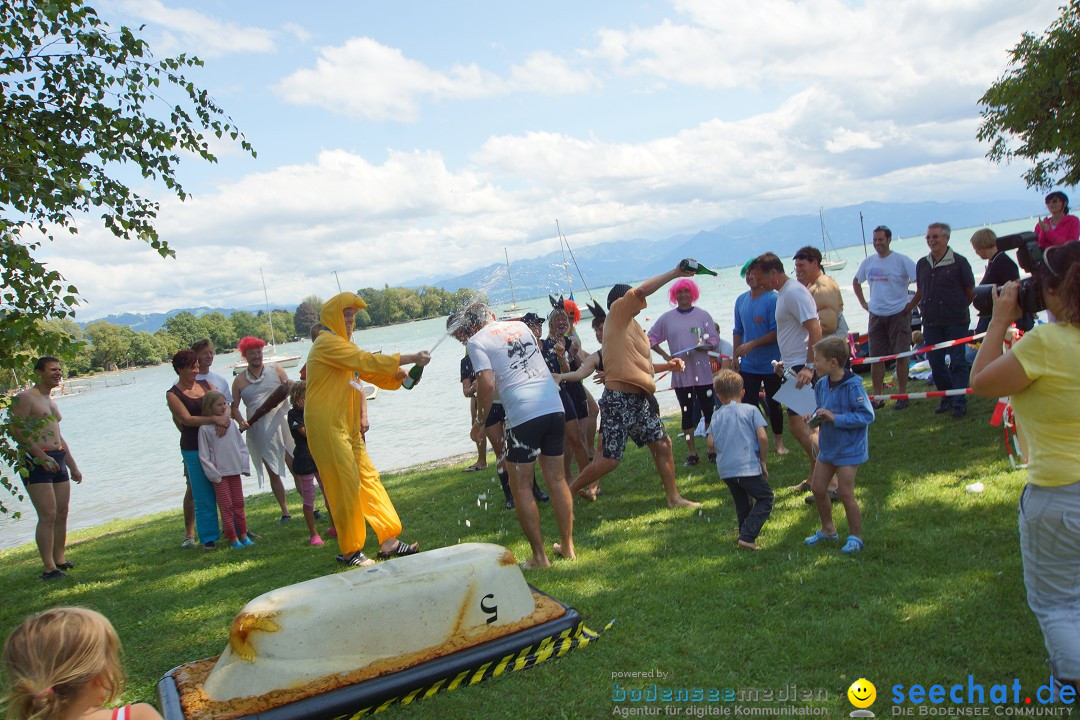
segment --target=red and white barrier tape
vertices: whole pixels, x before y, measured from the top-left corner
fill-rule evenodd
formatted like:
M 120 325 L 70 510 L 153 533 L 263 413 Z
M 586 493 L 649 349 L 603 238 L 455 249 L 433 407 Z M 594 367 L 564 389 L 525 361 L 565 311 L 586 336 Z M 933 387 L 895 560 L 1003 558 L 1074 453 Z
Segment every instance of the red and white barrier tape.
M 881 362 L 885 362 L 927 352 L 969 343 L 982 338 L 987 333 L 983 332 L 966 338 L 946 341 L 932 345 L 925 346 L 901 353 L 873 357 L 851 358 L 851 365 L 869 364 Z
M 923 393 L 890 394 L 874 395 L 869 395 L 870 399 L 875 401 L 882 400 L 900 400 L 936 398 L 965 395 L 972 392 L 971 388 L 962 388 L 943 391 L 931 391 Z

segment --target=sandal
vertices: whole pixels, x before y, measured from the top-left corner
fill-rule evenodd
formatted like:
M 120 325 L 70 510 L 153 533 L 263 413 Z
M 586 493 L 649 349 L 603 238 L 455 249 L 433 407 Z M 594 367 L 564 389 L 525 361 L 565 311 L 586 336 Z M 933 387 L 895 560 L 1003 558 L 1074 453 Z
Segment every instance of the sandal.
M 74 569 L 76 566 L 72 563 L 67 561 L 62 563 L 57 564 L 57 569 L 64 571 Z
M 805 544 L 809 546 L 813 546 L 818 544 L 823 541 L 829 541 L 833 542 L 838 541 L 839 537 L 837 532 L 832 535 L 828 535 L 819 530 L 817 530 L 813 535 L 805 539 Z
M 348 566 L 357 567 L 367 567 L 375 564 L 375 562 L 369 558 L 360 550 L 347 557 L 348 558 L 339 555 L 340 561 Z
M 388 552 L 381 550 L 378 552 L 377 557 L 382 560 L 394 557 L 401 557 L 415 554 L 419 552 L 418 548 L 419 546 L 418 542 L 408 545 L 397 539 L 395 548 Z
M 841 550 L 841 552 L 848 555 L 858 553 L 864 548 L 864 544 L 862 540 L 856 536 L 850 535 L 847 539 Z
M 684 467 L 690 467 L 695 466 L 699 464 L 699 455 L 688 455 L 684 463 Z
M 473 464 L 473 465 L 464 469 L 463 472 L 469 472 L 482 471 L 487 469 L 487 465 L 481 466 L 477 464 Z

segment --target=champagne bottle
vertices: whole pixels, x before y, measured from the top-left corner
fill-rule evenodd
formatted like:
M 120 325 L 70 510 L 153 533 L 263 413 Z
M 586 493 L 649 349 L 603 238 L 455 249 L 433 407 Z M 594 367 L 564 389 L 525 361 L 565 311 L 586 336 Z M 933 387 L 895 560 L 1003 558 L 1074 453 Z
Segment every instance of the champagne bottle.
M 716 276 L 717 272 L 711 270 L 694 260 L 688 259 L 683 259 L 679 265 L 679 269 L 683 271 L 692 271 L 697 275 L 709 275 Z
M 402 387 L 406 389 L 412 389 L 420 380 L 423 373 L 423 368 L 419 365 L 414 365 L 410 370 L 406 378 L 402 380 Z

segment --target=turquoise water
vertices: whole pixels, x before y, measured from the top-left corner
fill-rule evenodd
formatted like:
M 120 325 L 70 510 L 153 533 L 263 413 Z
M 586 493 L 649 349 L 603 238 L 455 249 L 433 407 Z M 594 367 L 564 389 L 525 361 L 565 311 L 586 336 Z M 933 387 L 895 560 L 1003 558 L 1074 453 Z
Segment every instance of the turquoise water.
M 57 399 L 63 418 L 62 430 L 84 475 L 84 483 L 73 487 L 69 525 L 71 529 L 87 528 L 110 519 L 135 517 L 175 508 L 177 541 L 182 539 L 181 502 L 184 490 L 178 435 L 167 410 L 164 393 L 176 380 L 169 364 L 92 380 L 85 392 Z M 419 386 L 411 391 L 381 392 L 369 408 L 371 428 L 368 438 L 369 453 L 379 470 L 389 470 L 476 451 L 469 439 L 468 403 L 460 391 L 459 364 L 464 348 L 450 339 L 438 346 Z M 443 334 L 444 317 L 355 333 L 354 340 L 364 349 L 387 352 L 412 352 L 433 347 Z M 724 336 L 730 341 L 734 300 L 747 289 L 735 266 L 720 270 L 718 277 L 702 279 L 699 304 L 714 316 Z M 865 330 L 867 316 L 854 298 L 850 283 L 864 255 L 861 247 L 841 248 L 837 256 L 848 261 L 847 267 L 833 273 L 844 292 L 846 317 L 852 330 Z M 8 506 L 22 511 L 23 519 L 0 518 L 0 547 L 11 547 L 33 539 L 35 516 L 31 504 L 13 499 Z M 973 229 L 956 231 L 951 245 L 971 261 L 977 279 L 986 265 L 970 249 L 968 239 Z M 665 288 L 656 294 L 640 320 L 644 328 L 669 307 Z M 895 240 L 893 249 L 914 258 L 927 253 L 922 237 Z M 674 412 L 678 406 L 664 379 L 657 394 L 664 412 Z M 1022 220 L 993 226 L 1001 234 L 1031 229 L 1035 220 Z M 225 367 L 239 360 L 236 353 L 217 356 L 213 369 L 226 376 L 232 372 Z M 310 341 L 279 346 L 279 353 L 306 356 Z M 545 313 L 550 307 L 544 297 L 518 303 L 524 309 Z M 580 330 L 586 351 L 594 351 L 597 345 L 587 321 Z M 246 494 L 263 491 L 253 476 L 244 480 Z M 593 295 L 603 303 L 609 288 L 593 288 Z M 589 298 L 578 285 L 574 291 L 579 302 Z M 565 277 L 565 271 L 553 268 L 552 277 Z M 291 377 L 298 378 L 298 368 L 287 371 Z

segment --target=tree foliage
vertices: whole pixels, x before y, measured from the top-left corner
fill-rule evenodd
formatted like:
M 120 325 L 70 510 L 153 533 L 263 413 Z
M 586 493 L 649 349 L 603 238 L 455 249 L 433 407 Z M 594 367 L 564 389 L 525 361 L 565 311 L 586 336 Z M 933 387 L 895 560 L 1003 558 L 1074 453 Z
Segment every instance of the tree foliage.
M 72 338 L 63 333 L 40 333 L 41 322 L 71 316 L 77 303 L 77 289 L 35 256 L 41 245 L 59 232 L 77 233 L 81 217 L 97 213 L 105 227 L 116 236 L 146 242 L 166 258 L 174 253 L 155 230 L 158 202 L 135 191 L 124 178 L 134 169 L 141 184 L 158 184 L 182 199 L 187 195 L 175 176 L 182 152 L 214 162 L 207 136 L 229 137 L 253 155 L 252 147 L 208 94 L 184 75 L 202 64 L 198 58 L 185 55 L 155 59 L 146 42 L 128 27 L 112 28 L 81 0 L 12 0 L 0 4 L 0 282 L 0 375 L 6 377 L 25 366 L 30 347 L 37 353 L 65 356 Z M 0 443 L 0 483 L 18 495 L 7 468 L 19 467 L 19 449 L 9 442 Z M 0 410 L 10 405 L 9 397 L 0 397 Z M 4 419 L 5 437 L 11 425 Z
M 980 100 L 983 120 L 977 138 L 990 143 L 989 158 L 997 162 L 1026 159 L 1034 165 L 1022 175 L 1029 187 L 1048 189 L 1056 185 L 1074 186 L 1080 182 L 1080 0 L 1070 0 L 1062 9 L 1062 14 L 1041 37 L 1027 32 L 1011 51 L 1009 69 L 987 91 Z

